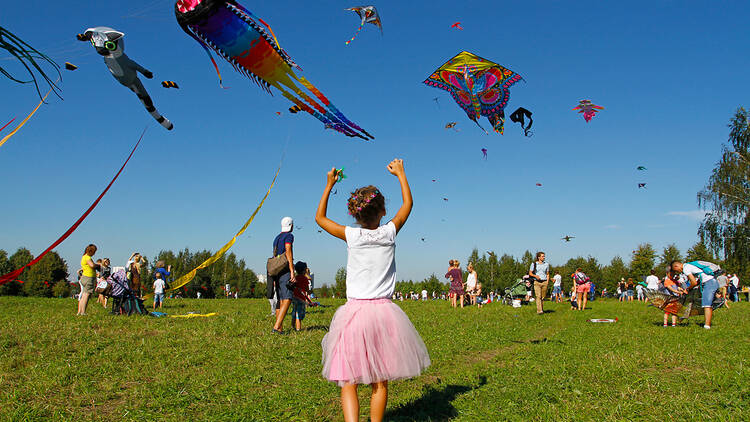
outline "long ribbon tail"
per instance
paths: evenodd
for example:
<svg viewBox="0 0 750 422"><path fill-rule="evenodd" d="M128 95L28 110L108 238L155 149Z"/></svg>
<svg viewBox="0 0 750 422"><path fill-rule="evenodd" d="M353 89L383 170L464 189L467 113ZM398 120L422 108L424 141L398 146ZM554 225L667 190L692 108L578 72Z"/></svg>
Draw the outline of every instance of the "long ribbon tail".
<svg viewBox="0 0 750 422"><path fill-rule="evenodd" d="M1 140L0 141L0 147L8 140L22 127L26 124L37 111L45 101L48 96L53 90L55 88L51 88L47 93L42 99L39 103L25 119L12 131Z"/></svg>
<svg viewBox="0 0 750 422"><path fill-rule="evenodd" d="M348 126L328 110L313 99L298 87L290 80L288 82L280 81L274 85L284 96L303 108L303 109L317 118L326 125L326 128L331 128L350 137L357 137L368 140ZM290 93L282 88L281 84L285 85L301 98L302 100L297 99ZM298 101L307 101L315 110L303 104L299 104ZM289 71L289 77L299 80L293 72Z"/></svg>
<svg viewBox="0 0 750 422"><path fill-rule="evenodd" d="M60 244L70 236L95 208L117 179L131 158L145 135L146 129L144 130L131 152L117 173L104 190L99 196L77 221L51 245L39 255L29 263L14 271L0 277L0 285L1 285L18 278L25 269L34 265L40 261L45 255Z"/></svg>
<svg viewBox="0 0 750 422"><path fill-rule="evenodd" d="M182 29L195 40L197 41L206 52L214 67L219 79L220 87L224 89L230 88L223 85L223 79L218 66L216 62L211 54L210 49L204 40L199 37L188 27L183 27Z"/></svg>
<svg viewBox="0 0 750 422"><path fill-rule="evenodd" d="M195 268L175 281L168 291L173 291L182 287L194 278L198 270L208 267L215 262L229 250L234 244L239 236L241 236L249 226L259 212L274 186L281 168L281 164L280 164L268 189L265 195L250 217L232 239L213 255Z"/></svg>
<svg viewBox="0 0 750 422"><path fill-rule="evenodd" d="M2 127L0 128L0 132L2 132L2 130L3 130L14 121L16 120L15 116L14 118Z"/></svg>
<svg viewBox="0 0 750 422"><path fill-rule="evenodd" d="M325 96L310 82L304 77L300 77L296 79L318 98L322 103L328 107L337 118L352 128L361 132L370 139L374 139L375 138L362 128L348 119L343 113L339 111L331 101ZM292 76L296 78L296 74Z"/></svg>
<svg viewBox="0 0 750 422"><path fill-rule="evenodd" d="M346 41L345 44L348 45L354 40L362 29L364 25L365 24L361 24L358 29L350 40ZM381 31L382 33L382 28Z"/></svg>

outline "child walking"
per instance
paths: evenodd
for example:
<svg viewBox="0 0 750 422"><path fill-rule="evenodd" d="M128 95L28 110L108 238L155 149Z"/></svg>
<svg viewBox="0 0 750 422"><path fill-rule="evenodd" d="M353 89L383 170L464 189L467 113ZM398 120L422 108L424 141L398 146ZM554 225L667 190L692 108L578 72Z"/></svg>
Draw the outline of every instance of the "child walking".
<svg viewBox="0 0 750 422"><path fill-rule="evenodd" d="M341 401L345 422L359 421L359 405L357 390L358 384L370 384L372 388L370 408L370 420L376 422L383 421L388 395L388 381L418 376L431 362L423 341L404 312L391 301L395 286L395 237L408 218L414 203L401 159L395 159L386 168L400 181L403 204L393 219L385 225L379 225L386 214L385 199L376 187L368 186L357 189L348 200L348 210L361 228L345 227L327 218L328 199L339 174L335 168L327 173L327 182L316 215L316 221L322 229L347 243L348 252L346 286L347 302L337 310L322 343L323 377L341 386Z"/></svg>

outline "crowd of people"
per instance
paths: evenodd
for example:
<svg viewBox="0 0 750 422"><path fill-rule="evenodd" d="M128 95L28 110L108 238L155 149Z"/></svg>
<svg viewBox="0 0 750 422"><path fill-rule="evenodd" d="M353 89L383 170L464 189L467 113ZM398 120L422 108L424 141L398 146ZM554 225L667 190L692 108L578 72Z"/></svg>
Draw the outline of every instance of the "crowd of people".
<svg viewBox="0 0 750 422"><path fill-rule="evenodd" d="M98 250L96 245L90 243L85 249L80 262L81 267L78 273L78 281L80 292L77 296L78 301L77 310L77 315L86 315L90 298L97 293L97 303L106 308L110 297L115 289L113 275L118 272L124 273L126 280L125 288L138 298L142 298L145 290L142 285L147 281L141 277L149 264L140 253L134 252L127 261L125 267L112 267L110 258L106 258L94 260L94 256ZM168 284L167 278L171 275L171 265L165 265L164 261L158 261L152 275L153 279L149 281L149 286L154 293L153 310L160 309L164 301L165 294ZM118 302L114 301L112 312L117 313L116 307Z"/></svg>

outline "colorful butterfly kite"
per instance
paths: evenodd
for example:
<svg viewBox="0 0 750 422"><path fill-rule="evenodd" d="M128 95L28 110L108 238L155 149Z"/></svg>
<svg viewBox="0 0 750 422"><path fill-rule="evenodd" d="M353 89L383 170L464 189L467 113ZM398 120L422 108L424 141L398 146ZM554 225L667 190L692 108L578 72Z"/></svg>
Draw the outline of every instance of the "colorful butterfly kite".
<svg viewBox="0 0 750 422"><path fill-rule="evenodd" d="M495 131L502 134L504 122L504 109L509 99L509 88L523 78L520 75L495 63L465 51L455 56L439 68L423 82L428 85L448 91L459 106L466 112L467 116L481 128L478 122L479 116L487 116Z"/></svg>
<svg viewBox="0 0 750 422"><path fill-rule="evenodd" d="M589 100L580 100L578 106L571 110L579 110L578 112L583 114L583 116L586 122L590 122L592 118L596 115L597 112L605 108L601 106L595 105Z"/></svg>
<svg viewBox="0 0 750 422"><path fill-rule="evenodd" d="M377 10L374 6L359 6L346 9L345 10L353 11L359 15L361 19L361 23L359 27L351 39L344 44L348 45L356 38L359 33L363 28L365 24L369 23L377 26L380 30L382 36L382 23L379 14Z"/></svg>
<svg viewBox="0 0 750 422"><path fill-rule="evenodd" d="M331 128L350 137L358 137L366 140L375 138L344 116L321 92L304 77L297 77L292 68L300 68L281 47L271 28L267 23L233 0L178 0L175 5L175 13L179 26L203 47L213 63L221 82L221 75L210 51L214 51L233 65L236 70L253 80L270 94L270 87L275 87L287 99L322 122L326 128ZM297 81L315 96L318 101L312 98L294 82Z"/></svg>
<svg viewBox="0 0 750 422"><path fill-rule="evenodd" d="M511 121L515 123L519 123L524 131L524 135L528 137L534 135L530 130L532 126L533 122L532 117L531 119L532 114L530 111L522 107L520 107L516 110L509 116ZM528 120L528 124L524 128L525 122L525 118L529 119Z"/></svg>

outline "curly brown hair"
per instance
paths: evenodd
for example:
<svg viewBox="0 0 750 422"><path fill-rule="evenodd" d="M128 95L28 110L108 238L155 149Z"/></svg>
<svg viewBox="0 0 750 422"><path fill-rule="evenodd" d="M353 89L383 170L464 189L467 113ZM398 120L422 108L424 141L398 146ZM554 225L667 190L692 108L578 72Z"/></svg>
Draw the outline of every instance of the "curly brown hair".
<svg viewBox="0 0 750 422"><path fill-rule="evenodd" d="M369 185L358 189L352 192L347 204L349 214L353 216L359 224L366 225L376 223L381 213L385 211L385 198L375 186Z"/></svg>

